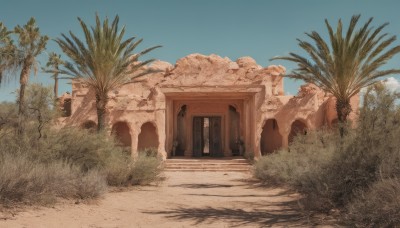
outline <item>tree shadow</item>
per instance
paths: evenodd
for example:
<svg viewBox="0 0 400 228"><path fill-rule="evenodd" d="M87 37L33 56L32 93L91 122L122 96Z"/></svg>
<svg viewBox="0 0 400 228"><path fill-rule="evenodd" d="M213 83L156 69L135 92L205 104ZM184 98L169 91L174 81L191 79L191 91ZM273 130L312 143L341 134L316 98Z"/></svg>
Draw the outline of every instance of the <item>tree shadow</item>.
<svg viewBox="0 0 400 228"><path fill-rule="evenodd" d="M229 188L238 186L239 185L222 184L213 184L209 183L211 184L185 184L173 185L169 185L169 187L176 187L189 188L193 189L208 188Z"/></svg>
<svg viewBox="0 0 400 228"><path fill-rule="evenodd" d="M229 197L233 198L248 197L271 197L278 196L280 195L271 194L265 195L267 194L260 195L262 194L256 194L240 195L235 195L231 194L227 195L213 194L184 194L186 195L197 196L210 197L208 196L215 197Z"/></svg>
<svg viewBox="0 0 400 228"><path fill-rule="evenodd" d="M163 215L167 218L179 221L184 220L189 221L193 221L193 225L206 224L223 221L230 223L229 227L240 227L246 225L263 226L261 227L276 225L281 225L286 227L311 226L305 216L297 209L293 208L293 201L289 202L285 202L277 204L268 204L268 206L272 206L274 209L256 209L250 211L238 208L215 207L191 208L182 207L182 206L173 209L161 211L145 211L142 213L151 214Z"/></svg>

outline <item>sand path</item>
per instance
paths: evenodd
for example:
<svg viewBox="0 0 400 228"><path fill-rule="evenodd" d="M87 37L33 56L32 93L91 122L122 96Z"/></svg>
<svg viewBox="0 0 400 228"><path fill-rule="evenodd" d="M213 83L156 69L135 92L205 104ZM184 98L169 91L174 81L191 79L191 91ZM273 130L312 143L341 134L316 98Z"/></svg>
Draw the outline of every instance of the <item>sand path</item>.
<svg viewBox="0 0 400 228"><path fill-rule="evenodd" d="M10 218L0 220L0 227L25 227L29 228L44 227L103 227L210 227L308 227L312 226L297 210L296 195L279 188L267 188L261 187L255 182L248 181L251 177L248 173L200 172L166 172L166 180L157 186L149 186L129 189L129 191L108 193L96 203L82 204L76 204L72 202L60 203L51 208L31 208L17 214Z"/></svg>

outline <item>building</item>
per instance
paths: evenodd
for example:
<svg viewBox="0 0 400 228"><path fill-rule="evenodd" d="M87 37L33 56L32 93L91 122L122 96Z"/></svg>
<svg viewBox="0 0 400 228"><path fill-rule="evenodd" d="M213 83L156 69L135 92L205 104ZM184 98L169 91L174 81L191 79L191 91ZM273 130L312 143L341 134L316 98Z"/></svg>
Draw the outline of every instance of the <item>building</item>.
<svg viewBox="0 0 400 228"><path fill-rule="evenodd" d="M312 85L303 85L296 96L284 96L283 84L284 66L275 66L261 67L250 57L239 58L235 61L215 55L206 56L198 54L192 54L178 60L175 65L160 61L156 61L148 67L158 72L134 80L109 94L110 101L107 110L106 121L110 129L124 146L130 147L133 155L147 147L155 147L164 158L175 156L184 156L188 157L249 155L260 156L271 152L282 147L287 147L295 134L305 134L308 129L316 129L326 125L330 127L336 120L335 99ZM79 126L85 128L95 127L97 120L94 93L78 80L72 80L72 93L61 98L64 102L65 110L69 110L66 117L60 119L63 126ZM353 110L357 110L359 100L357 95L352 101ZM354 111L349 118L356 117Z"/></svg>

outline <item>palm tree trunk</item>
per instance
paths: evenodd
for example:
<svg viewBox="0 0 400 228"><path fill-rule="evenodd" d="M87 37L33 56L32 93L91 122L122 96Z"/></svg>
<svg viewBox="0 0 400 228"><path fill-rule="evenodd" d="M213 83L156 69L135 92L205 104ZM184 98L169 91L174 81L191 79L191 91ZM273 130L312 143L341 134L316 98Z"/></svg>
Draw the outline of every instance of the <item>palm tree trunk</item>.
<svg viewBox="0 0 400 228"><path fill-rule="evenodd" d="M25 91L28 81L30 73L30 69L31 65L30 66L29 61L26 60L23 65L20 76L20 87L18 101L19 106L18 113L19 117L18 128L18 134L20 135L24 132L25 112L25 108L24 104L25 98Z"/></svg>
<svg viewBox="0 0 400 228"><path fill-rule="evenodd" d="M58 95L58 79L57 75L54 75L55 84L54 85L54 91L55 99L57 99Z"/></svg>
<svg viewBox="0 0 400 228"><path fill-rule="evenodd" d="M339 127L340 135L343 139L345 132L345 128L344 124L346 123L348 117L352 110L352 108L350 104L350 100L340 100L338 99L336 103L336 109L340 126Z"/></svg>
<svg viewBox="0 0 400 228"><path fill-rule="evenodd" d="M96 104L98 121L97 130L99 132L105 129L105 120L106 106L108 102L108 99L107 94L96 94Z"/></svg>

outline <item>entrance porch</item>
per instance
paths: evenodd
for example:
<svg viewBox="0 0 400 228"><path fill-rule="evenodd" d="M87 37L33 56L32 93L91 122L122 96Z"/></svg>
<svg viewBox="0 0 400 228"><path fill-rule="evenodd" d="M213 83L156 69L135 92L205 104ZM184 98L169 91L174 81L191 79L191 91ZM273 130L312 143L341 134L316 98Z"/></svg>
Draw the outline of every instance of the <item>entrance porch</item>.
<svg viewBox="0 0 400 228"><path fill-rule="evenodd" d="M162 88L166 98L166 149L168 157L182 156L187 157L222 157L241 156L245 155L246 151L252 151L255 144L254 130L255 126L254 115L254 96L259 90L259 88L245 88L241 87L232 92L232 88L209 88L211 92L207 92L208 88L201 88L201 91L196 91L192 88L183 93L181 88Z"/></svg>

